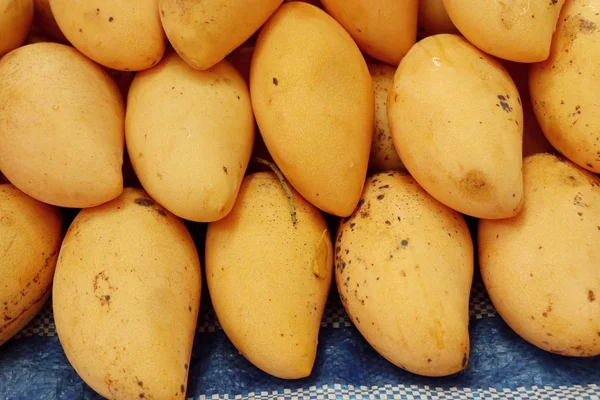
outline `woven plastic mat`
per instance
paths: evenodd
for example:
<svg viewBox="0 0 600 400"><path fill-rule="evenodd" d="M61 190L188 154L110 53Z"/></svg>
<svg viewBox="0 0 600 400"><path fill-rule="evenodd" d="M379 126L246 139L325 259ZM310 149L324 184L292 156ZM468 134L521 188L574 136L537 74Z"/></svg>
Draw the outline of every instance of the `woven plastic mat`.
<svg viewBox="0 0 600 400"><path fill-rule="evenodd" d="M229 341L220 326L206 296L200 314L190 369L187 393L188 399L356 399L568 399L600 400L600 358L570 358L544 352L522 340L497 315L480 280L476 277L472 290L470 313L471 356L468 368L459 374L444 378L424 378L405 372L386 361L373 350L353 326L334 291L330 297L323 317L317 358L312 375L307 380L287 381L274 378L260 371L243 358ZM28 326L13 339L0 348L0 399L13 400L29 399L57 400L102 399L79 378L67 361L56 335L50 301Z"/></svg>

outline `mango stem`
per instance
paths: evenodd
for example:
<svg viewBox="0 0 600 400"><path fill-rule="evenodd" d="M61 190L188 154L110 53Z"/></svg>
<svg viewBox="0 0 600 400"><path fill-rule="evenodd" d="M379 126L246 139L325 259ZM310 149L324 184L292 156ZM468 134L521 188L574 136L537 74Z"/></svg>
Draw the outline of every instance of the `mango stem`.
<svg viewBox="0 0 600 400"><path fill-rule="evenodd" d="M260 164L264 165L271 169L275 174L283 187L291 206L291 213L292 221L295 228L297 221L297 216L295 204L292 192L286 180L281 171L276 164L265 159L258 157L253 157L253 161Z"/></svg>

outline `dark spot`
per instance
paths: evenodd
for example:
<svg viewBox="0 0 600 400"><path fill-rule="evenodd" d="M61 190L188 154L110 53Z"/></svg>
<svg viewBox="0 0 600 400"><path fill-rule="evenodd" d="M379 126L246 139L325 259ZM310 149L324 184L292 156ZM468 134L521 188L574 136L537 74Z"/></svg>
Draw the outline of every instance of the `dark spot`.
<svg viewBox="0 0 600 400"><path fill-rule="evenodd" d="M188 306L188 311L191 312L192 312L192 307L190 306Z"/></svg>
<svg viewBox="0 0 600 400"><path fill-rule="evenodd" d="M401 241L401 245L404 247L406 247L408 244L408 240L405 239Z"/></svg>
<svg viewBox="0 0 600 400"><path fill-rule="evenodd" d="M387 185L380 186L379 189L385 189L389 188L389 185L385 184Z"/></svg>
<svg viewBox="0 0 600 400"><path fill-rule="evenodd" d="M595 293L591 290L589 290L588 293L588 298L589 302L594 302L596 298L595 295Z"/></svg>
<svg viewBox="0 0 600 400"><path fill-rule="evenodd" d="M391 225L391 222L388 220L386 220L385 223L387 225Z"/></svg>
<svg viewBox="0 0 600 400"><path fill-rule="evenodd" d="M134 201L135 203L135 204L146 207L150 207L154 205L154 203L151 199L143 198L138 198Z"/></svg>
<svg viewBox="0 0 600 400"><path fill-rule="evenodd" d="M346 256L347 255L348 255L350 251L349 249L345 249Z"/></svg>
<svg viewBox="0 0 600 400"><path fill-rule="evenodd" d="M111 16L112 17L109 17L108 21L111 22L115 21L113 20L115 19Z"/></svg>
<svg viewBox="0 0 600 400"><path fill-rule="evenodd" d="M597 26L595 22L587 20L583 18L581 18L579 22L579 31L585 34L590 34L596 31Z"/></svg>
<svg viewBox="0 0 600 400"><path fill-rule="evenodd" d="M185 393L185 386L182 384L180 387L180 389L181 393Z"/></svg>
<svg viewBox="0 0 600 400"><path fill-rule="evenodd" d="M145 394L143 393L139 393L138 397L141 399L145 398Z"/></svg>
<svg viewBox="0 0 600 400"><path fill-rule="evenodd" d="M589 163L586 163L587 167L592 168L593 168L593 165Z"/></svg>
<svg viewBox="0 0 600 400"><path fill-rule="evenodd" d="M79 32L82 33L83 32L82 28L79 28Z"/></svg>
<svg viewBox="0 0 600 400"><path fill-rule="evenodd" d="M228 174L228 170L226 166L223 166L222 168L225 174Z"/></svg>
<svg viewBox="0 0 600 400"><path fill-rule="evenodd" d="M459 184L461 189L466 193L481 199L488 199L492 196L493 192L493 188L487 184L485 176L482 172L474 170L470 170L464 177L460 179Z"/></svg>
<svg viewBox="0 0 600 400"><path fill-rule="evenodd" d="M153 200L146 198L141 197L134 200L134 203L141 206L146 207L153 207L156 212L160 215L162 216L166 216L167 215L165 210L156 206L156 205Z"/></svg>
<svg viewBox="0 0 600 400"><path fill-rule="evenodd" d="M432 362L432 359L429 358L428 360L427 358L427 362L430 363Z"/></svg>
<svg viewBox="0 0 600 400"><path fill-rule="evenodd" d="M354 229L354 228L356 224L356 223L353 222L349 224L349 226L351 230Z"/></svg>
<svg viewBox="0 0 600 400"><path fill-rule="evenodd" d="M385 196L384 194L381 194L377 196L377 198L378 200L382 200Z"/></svg>
<svg viewBox="0 0 600 400"><path fill-rule="evenodd" d="M164 10L161 10L161 13L162 17L165 17L165 13Z"/></svg>
<svg viewBox="0 0 600 400"><path fill-rule="evenodd" d="M96 15L99 15L100 11L100 10L98 7L96 10Z"/></svg>
<svg viewBox="0 0 600 400"><path fill-rule="evenodd" d="M359 28L357 28L357 32L360 33L363 31Z"/></svg>
<svg viewBox="0 0 600 400"><path fill-rule="evenodd" d="M111 300L111 296L109 295L105 295L105 297L104 297L106 301L110 301Z"/></svg>
<svg viewBox="0 0 600 400"><path fill-rule="evenodd" d="M464 353L464 355L462 361L462 366L463 368L466 367L468 361L468 357L467 353Z"/></svg>
<svg viewBox="0 0 600 400"><path fill-rule="evenodd" d="M500 103L496 105L499 106L501 106L504 111L507 112L512 112L513 110L509 103L507 101L507 97L506 97L502 95L498 95L497 97L500 101Z"/></svg>
<svg viewBox="0 0 600 400"><path fill-rule="evenodd" d="M272 81L275 86L278 86L278 79L275 77L273 77Z"/></svg>
<svg viewBox="0 0 600 400"><path fill-rule="evenodd" d="M405 277L407 276L406 272L403 270L402 269L401 274L404 278Z"/></svg>
<svg viewBox="0 0 600 400"><path fill-rule="evenodd" d="M143 381L139 381L137 382L138 386L143 387Z"/></svg>
<svg viewBox="0 0 600 400"><path fill-rule="evenodd" d="M184 365L185 370L188 370L189 367L187 363L185 364Z"/></svg>

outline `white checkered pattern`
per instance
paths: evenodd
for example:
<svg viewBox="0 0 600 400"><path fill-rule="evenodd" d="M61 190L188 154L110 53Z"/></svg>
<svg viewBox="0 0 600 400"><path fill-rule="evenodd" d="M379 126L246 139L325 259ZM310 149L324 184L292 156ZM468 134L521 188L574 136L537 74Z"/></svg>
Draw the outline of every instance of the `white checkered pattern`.
<svg viewBox="0 0 600 400"><path fill-rule="evenodd" d="M489 298L487 292L483 283L480 279L475 279L472 287L470 301L470 318L481 319L485 317L493 317L497 316L497 313Z"/></svg>
<svg viewBox="0 0 600 400"><path fill-rule="evenodd" d="M321 323L321 327L332 327L332 328L349 327L353 325L345 310L340 300L339 296L332 296L328 299Z"/></svg>
<svg viewBox="0 0 600 400"><path fill-rule="evenodd" d="M32 336L56 336L56 331L52 314L52 303L50 299L39 314L33 319L31 323L20 332L16 337L17 339ZM481 319L487 317L495 317L497 314L487 294L482 282L478 279L474 281L470 301L470 317L476 319ZM352 322L345 311L341 302L338 296L331 296L327 302L323 317L321 324L322 327L341 328L352 326ZM199 333L213 333L222 329L212 308L208 307L202 307L199 318L197 329Z"/></svg>
<svg viewBox="0 0 600 400"><path fill-rule="evenodd" d="M375 387L343 385L327 385L320 387L312 387L300 389L284 389L272 392L249 393L245 395L219 395L207 396L203 395L187 400L240 400L244 399L259 400L292 399L329 400L362 400L370 399L393 400L418 400L422 399L445 400L462 400L477 399L528 400L532 399L541 400L600 400L600 388L595 383L587 386L576 385L569 387L562 386L558 387L542 387L534 386L529 388L505 389L501 390L489 389L450 388L445 390L441 388L426 386L421 387L416 385L406 386L402 385L398 386L387 385L380 387Z"/></svg>
<svg viewBox="0 0 600 400"><path fill-rule="evenodd" d="M15 337L17 339L35 336L56 336L56 330L52 310L52 300L50 297L42 309L27 326L18 333Z"/></svg>
<svg viewBox="0 0 600 400"><path fill-rule="evenodd" d="M197 326L197 331L201 333L213 333L219 330L223 330L219 323L215 312L212 307L201 307L200 313Z"/></svg>

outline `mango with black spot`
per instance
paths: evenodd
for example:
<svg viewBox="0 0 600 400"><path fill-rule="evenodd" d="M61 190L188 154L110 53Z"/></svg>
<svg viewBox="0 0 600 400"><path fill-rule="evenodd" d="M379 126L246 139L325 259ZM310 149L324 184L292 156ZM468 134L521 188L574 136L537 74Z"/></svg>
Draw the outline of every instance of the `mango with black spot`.
<svg viewBox="0 0 600 400"><path fill-rule="evenodd" d="M531 66L529 81L534 110L542 130L549 141L559 152L581 167L596 173L600 173L600 119L598 94L600 90L600 0L583 0L581 1L567 1L564 6L555 32L549 58L545 61Z"/></svg>
<svg viewBox="0 0 600 400"><path fill-rule="evenodd" d="M251 155L255 132L255 127L248 87L239 72L225 59L213 67L204 71L194 70L175 51L171 51L158 66L152 69L138 73L130 87L126 117L126 134L127 148L132 165L144 189L160 204L179 217L199 222L208 222L218 220L229 213L235 201Z"/></svg>
<svg viewBox="0 0 600 400"><path fill-rule="evenodd" d="M524 339L543 350L567 356L600 356L600 238L600 178L565 159L549 154L536 154L525 159L524 170L525 191L523 209L516 217L494 221L479 221L479 262L483 280L495 308L511 328Z"/></svg>
<svg viewBox="0 0 600 400"><path fill-rule="evenodd" d="M325 212L343 217L351 214L359 198L367 171L374 123L374 97L371 77L365 60L351 36L326 12L307 3L297 1L284 4L263 27L257 40L251 64L250 87L253 110L263 139L272 157L291 184L307 200Z"/></svg>
<svg viewBox="0 0 600 400"><path fill-rule="evenodd" d="M296 206L294 212L285 190L273 173L261 172L247 176L243 181L239 196L231 213L221 220L209 224L206 239L206 274L211 300L220 323L233 345L255 366L276 377L286 379L300 379L310 375L315 361L320 325L332 278L333 252L330 233L323 214L292 189L290 193Z"/></svg>
<svg viewBox="0 0 600 400"><path fill-rule="evenodd" d="M528 63L543 61L548 58L555 28L565 0L509 0L442 0L450 18L454 24L467 39L476 46L487 53L500 58L517 62Z"/></svg>
<svg viewBox="0 0 600 400"><path fill-rule="evenodd" d="M68 360L78 374L89 386L103 397L115 399L184 399L187 386L188 371L200 303L201 287L200 261L193 239L182 221L161 207L141 189L126 188L118 198L100 206L82 210L72 222L60 250L53 287L53 308L57 333Z"/></svg>
<svg viewBox="0 0 600 400"><path fill-rule="evenodd" d="M518 213L522 199L522 172L523 113L519 93L509 74L497 60L481 51L460 36L451 34L432 35L417 43L398 66L388 101L388 118L395 147L408 171L434 198L459 212L479 218L506 218Z"/></svg>
<svg viewBox="0 0 600 400"><path fill-rule="evenodd" d="M127 71L135 71L147 69L157 64L161 59L165 50L166 40L158 12L158 0L50 0L51 11L61 31L72 45L88 57L96 62L112 69Z"/></svg>
<svg viewBox="0 0 600 400"><path fill-rule="evenodd" d="M445 376L459 372L467 366L470 351L469 326L469 301L473 272L473 246L469 230L463 217L457 212L441 204L424 191L412 177L401 172L385 172L372 175L367 179L360 203L351 217L343 220L338 229L335 253L335 277L338 290L345 308L357 328L374 349L393 364L416 374L427 376Z"/></svg>
<svg viewBox="0 0 600 400"><path fill-rule="evenodd" d="M62 237L62 217L58 208L40 202L28 196L10 184L0 184L0 252L1 256L0 269L0 279L2 290L0 290L0 345L6 342L28 324L46 303L51 293L53 277Z"/></svg>

